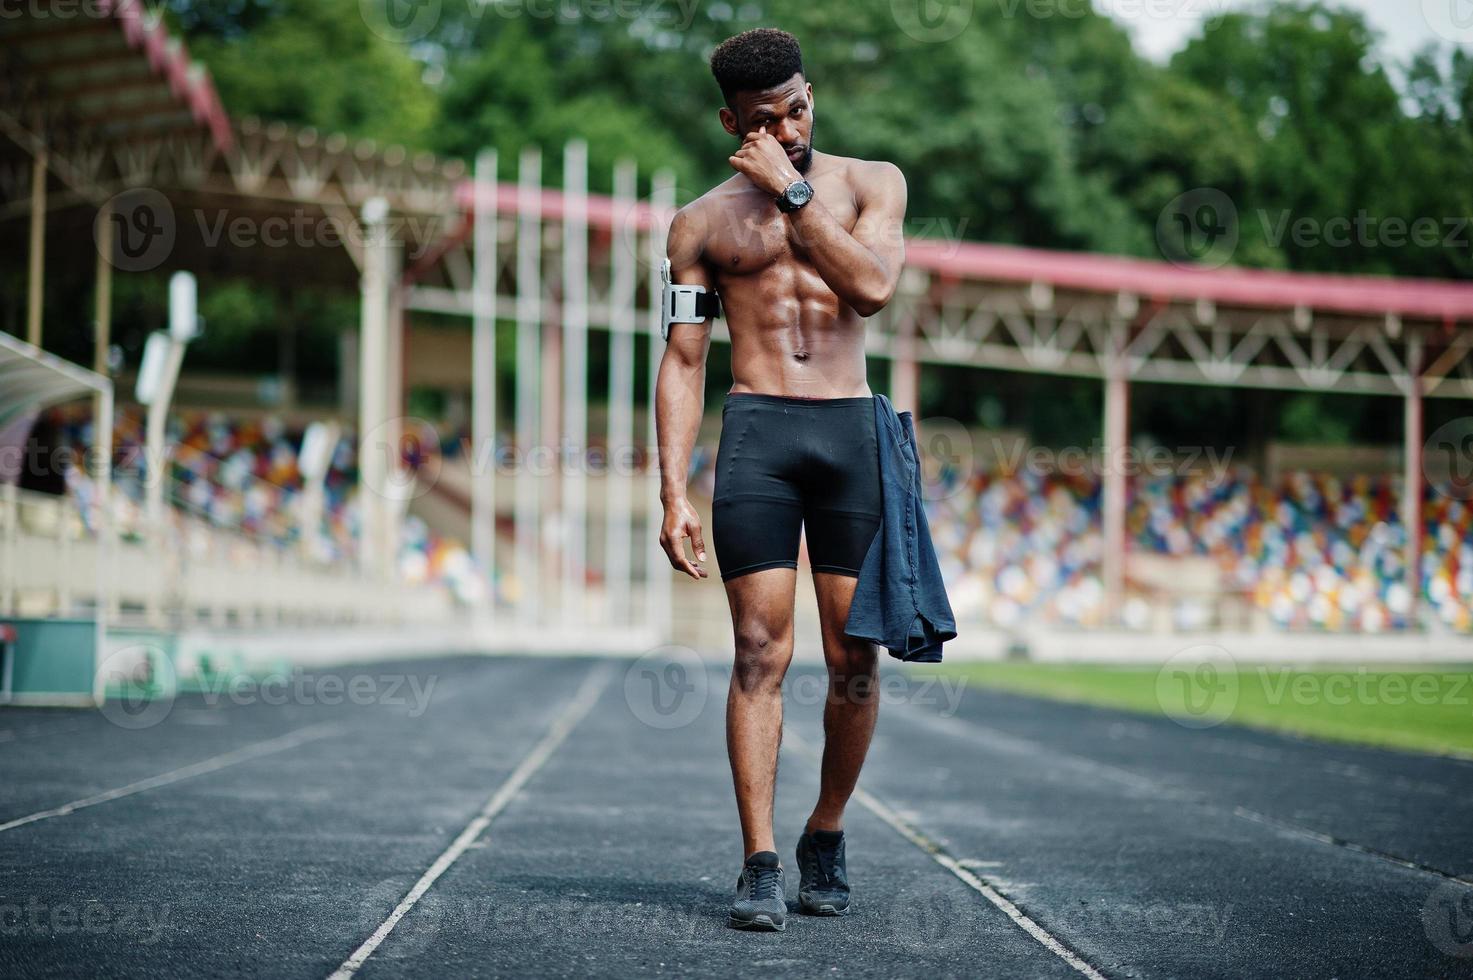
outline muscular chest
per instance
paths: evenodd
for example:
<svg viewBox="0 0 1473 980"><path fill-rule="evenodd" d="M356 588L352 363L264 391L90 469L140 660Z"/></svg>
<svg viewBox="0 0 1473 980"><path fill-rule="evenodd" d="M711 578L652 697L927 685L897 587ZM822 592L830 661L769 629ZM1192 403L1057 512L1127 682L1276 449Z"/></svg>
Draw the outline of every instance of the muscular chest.
<svg viewBox="0 0 1473 980"><path fill-rule="evenodd" d="M724 277L752 275L779 264L808 261L806 249L792 232L790 223L769 199L761 194L742 194L718 219L708 240L706 255L708 260ZM857 220L857 210L850 188L843 182L814 180L815 201L822 204L846 230L852 231Z"/></svg>

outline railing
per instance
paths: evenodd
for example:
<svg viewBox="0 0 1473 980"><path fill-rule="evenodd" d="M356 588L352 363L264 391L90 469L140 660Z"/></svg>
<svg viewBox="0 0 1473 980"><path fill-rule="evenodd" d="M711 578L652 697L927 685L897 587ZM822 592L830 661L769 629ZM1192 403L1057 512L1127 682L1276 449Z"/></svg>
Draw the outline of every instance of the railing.
<svg viewBox="0 0 1473 980"><path fill-rule="evenodd" d="M443 589L370 579L349 566L313 564L289 548L223 530L176 511L161 536L120 537L110 550L87 528L72 499L37 494L0 485L0 616L35 617L87 615L105 603L111 625L261 627L351 624L397 625L441 621L452 611L453 601Z"/></svg>

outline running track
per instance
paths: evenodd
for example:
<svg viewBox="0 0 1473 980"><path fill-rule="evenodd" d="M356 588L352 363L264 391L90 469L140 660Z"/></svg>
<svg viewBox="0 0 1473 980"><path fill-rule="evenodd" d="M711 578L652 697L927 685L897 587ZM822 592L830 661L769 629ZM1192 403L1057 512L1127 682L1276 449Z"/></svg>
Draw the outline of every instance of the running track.
<svg viewBox="0 0 1473 980"><path fill-rule="evenodd" d="M1473 765L1460 761L1326 745L1230 728L1190 731L1167 720L986 692L922 687L896 672L848 831L856 910L847 920L791 916L786 934L741 934L722 926L740 857L723 742L724 672L638 660L469 658L368 665L309 675L302 690L181 697L157 725L127 730L97 712L0 709L0 977L514 977L518 976L1423 977L1473 977L1473 887L1453 879L1473 870ZM779 845L786 863L816 787L815 753L821 745L816 674L794 667L777 807Z"/></svg>

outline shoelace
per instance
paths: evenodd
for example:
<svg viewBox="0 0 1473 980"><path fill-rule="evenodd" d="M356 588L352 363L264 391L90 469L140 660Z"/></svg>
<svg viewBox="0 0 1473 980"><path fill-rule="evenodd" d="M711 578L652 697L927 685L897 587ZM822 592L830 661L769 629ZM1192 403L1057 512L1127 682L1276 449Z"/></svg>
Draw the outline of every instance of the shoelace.
<svg viewBox="0 0 1473 980"><path fill-rule="evenodd" d="M815 840L810 848L811 864L810 870L814 872L814 876L823 884L828 884L836 882L836 871L837 847L827 848L820 845Z"/></svg>
<svg viewBox="0 0 1473 980"><path fill-rule="evenodd" d="M779 885L781 870L776 868L748 868L752 878L751 901L762 901L776 899L782 897Z"/></svg>

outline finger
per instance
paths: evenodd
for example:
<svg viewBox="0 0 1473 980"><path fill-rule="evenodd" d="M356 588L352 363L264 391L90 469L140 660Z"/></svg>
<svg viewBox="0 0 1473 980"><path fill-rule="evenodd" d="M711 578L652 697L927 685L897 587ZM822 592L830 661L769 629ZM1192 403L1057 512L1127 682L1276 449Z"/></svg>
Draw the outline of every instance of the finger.
<svg viewBox="0 0 1473 980"><path fill-rule="evenodd" d="M676 565L677 569L684 572L697 581L704 576L702 571L697 567L686 557L682 546L677 554L678 565Z"/></svg>
<svg viewBox="0 0 1473 980"><path fill-rule="evenodd" d="M691 538L693 547L698 561L705 562L707 559L706 549L703 537L703 532L700 525L696 524L691 532Z"/></svg>
<svg viewBox="0 0 1473 980"><path fill-rule="evenodd" d="M688 572L694 578L698 580L708 577L707 571L698 564L690 561L686 558L686 568ZM699 561L704 561L704 554L702 550L697 548L697 557ZM684 548L682 546L682 558L685 558ZM692 545L695 546L695 540L692 536Z"/></svg>
<svg viewBox="0 0 1473 980"><path fill-rule="evenodd" d="M685 567L685 573L699 583L702 579L706 578L706 570L694 561L689 560L685 555L685 547L681 546L681 560Z"/></svg>
<svg viewBox="0 0 1473 980"><path fill-rule="evenodd" d="M686 534L682 531L677 531L669 535L665 546L665 550L673 568L683 572L698 580L701 576L697 570L686 557L683 541Z"/></svg>

